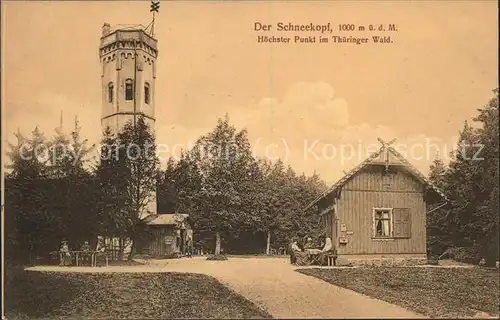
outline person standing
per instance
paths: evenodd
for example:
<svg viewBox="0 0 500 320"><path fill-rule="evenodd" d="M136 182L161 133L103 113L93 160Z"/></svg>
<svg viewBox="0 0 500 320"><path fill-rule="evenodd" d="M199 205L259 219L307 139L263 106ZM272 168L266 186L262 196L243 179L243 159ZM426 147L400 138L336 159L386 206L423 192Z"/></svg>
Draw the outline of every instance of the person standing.
<svg viewBox="0 0 500 320"><path fill-rule="evenodd" d="M191 235L188 235L186 241L186 255L191 258L192 256L192 248L193 244L192 243L192 239Z"/></svg>
<svg viewBox="0 0 500 320"><path fill-rule="evenodd" d="M71 255L70 253L68 244L66 240L63 240L61 244L60 253L61 261L61 265L68 266L71 264Z"/></svg>
<svg viewBox="0 0 500 320"><path fill-rule="evenodd" d="M297 253L302 251L298 245L297 240L293 240L290 246L290 260L291 264L296 264L297 260Z"/></svg>
<svg viewBox="0 0 500 320"><path fill-rule="evenodd" d="M294 262L294 253L292 247L295 240L296 239L291 239L287 249L288 253L290 256L290 263L293 264Z"/></svg>

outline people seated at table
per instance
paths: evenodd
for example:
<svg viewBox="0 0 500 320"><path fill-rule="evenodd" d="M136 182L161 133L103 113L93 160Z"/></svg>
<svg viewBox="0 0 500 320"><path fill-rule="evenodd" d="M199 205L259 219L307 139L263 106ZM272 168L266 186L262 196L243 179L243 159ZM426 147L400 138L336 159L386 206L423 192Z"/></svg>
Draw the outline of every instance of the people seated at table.
<svg viewBox="0 0 500 320"><path fill-rule="evenodd" d="M331 251L333 247L332 245L332 241L330 237L326 237L324 246L323 246L322 250L323 252L327 252Z"/></svg>
<svg viewBox="0 0 500 320"><path fill-rule="evenodd" d="M81 247L82 254L81 255L83 264L87 264L91 265L90 260L91 255L90 254L91 248L88 241L85 241L83 245Z"/></svg>
<svg viewBox="0 0 500 320"><path fill-rule="evenodd" d="M96 266L100 266L104 265L107 258L106 257L106 252L107 254L105 243L103 242L98 241L96 247L96 254L95 259Z"/></svg>
<svg viewBox="0 0 500 320"><path fill-rule="evenodd" d="M314 249L315 246L314 245L311 237L307 237L306 242L305 240L304 247L303 245L304 250L309 249Z"/></svg>
<svg viewBox="0 0 500 320"><path fill-rule="evenodd" d="M71 265L71 256L68 244L66 240L65 240L61 242L60 253L60 265L64 266L68 266Z"/></svg>
<svg viewBox="0 0 500 320"><path fill-rule="evenodd" d="M310 264L309 261L309 253L305 251L301 250L301 248L299 247L297 242L295 242L292 247L293 251L294 259L294 265L301 266L306 266Z"/></svg>
<svg viewBox="0 0 500 320"><path fill-rule="evenodd" d="M320 265L327 265L327 256L332 254L333 252L333 248L332 241L330 237L326 237L324 246L323 247L320 252L318 261Z"/></svg>

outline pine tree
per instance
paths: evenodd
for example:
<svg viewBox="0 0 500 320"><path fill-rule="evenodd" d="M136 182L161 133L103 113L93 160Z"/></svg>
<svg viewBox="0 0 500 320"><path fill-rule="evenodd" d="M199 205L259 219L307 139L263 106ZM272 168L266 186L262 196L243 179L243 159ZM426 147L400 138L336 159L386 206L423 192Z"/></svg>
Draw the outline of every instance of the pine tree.
<svg viewBox="0 0 500 320"><path fill-rule="evenodd" d="M5 166L7 169L11 169L10 177L18 179L36 179L46 177L48 173L48 169L47 164L50 158L49 155L49 144L44 135L37 126L31 133L31 138L27 139L19 131L15 134L17 141L16 145L9 143L9 145L11 150L6 153L10 158L10 164Z"/></svg>
<svg viewBox="0 0 500 320"><path fill-rule="evenodd" d="M176 164L173 158L171 156L167 162L167 166L160 176L158 180L157 199L157 204L158 212L162 212L167 213L176 212L177 210L178 197L175 182L175 174Z"/></svg>
<svg viewBox="0 0 500 320"><path fill-rule="evenodd" d="M444 163L438 154L435 159L430 166L429 175L429 179L435 186L441 190L445 190L446 188L445 177L446 171L446 167Z"/></svg>
<svg viewBox="0 0 500 320"><path fill-rule="evenodd" d="M481 148L476 164L479 168L479 177L477 181L482 186L481 193L483 196L476 200L476 226L480 236L477 242L481 247L481 255L485 257L488 264L493 265L495 261L499 259L499 222L500 218L499 197L499 133L498 88L494 90L494 96L483 109L478 109L479 115L473 120L481 124L480 128L477 130L477 134Z"/></svg>
<svg viewBox="0 0 500 320"><path fill-rule="evenodd" d="M72 170L71 174L80 175L85 174L86 170L85 166L89 160L87 157L91 151L95 148L95 144L88 146L88 139L81 139L81 128L78 120L75 115L74 124L74 128L71 134L71 151L70 155L71 165Z"/></svg>

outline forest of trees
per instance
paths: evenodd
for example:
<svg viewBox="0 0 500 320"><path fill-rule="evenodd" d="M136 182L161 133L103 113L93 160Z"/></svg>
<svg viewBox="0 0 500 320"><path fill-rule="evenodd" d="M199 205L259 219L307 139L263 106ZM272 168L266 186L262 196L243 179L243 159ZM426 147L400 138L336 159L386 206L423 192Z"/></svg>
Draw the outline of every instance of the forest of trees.
<svg viewBox="0 0 500 320"><path fill-rule="evenodd" d="M80 128L77 120L74 129L68 138L59 127L52 138L48 140L36 127L29 138L16 133L17 143L10 145L10 171L6 177L6 224L7 256L14 260L21 260L56 250L61 239L67 239L72 247L77 247L88 239L94 246L98 235L120 238L120 247L124 248L127 241L137 239L142 231L139 217L154 213L149 209L153 191L157 190L157 205L159 213L181 212L190 214L194 222L194 243L206 252L219 252L222 246L225 252L242 253L263 253L287 244L292 236L311 236L318 239L322 230L318 216L313 213L306 215L301 210L327 187L317 175L298 175L280 161L272 163L264 159L254 159L245 129L238 132L227 117L219 120L213 131L199 138L194 148L188 150L178 159L169 159L166 169L161 171L156 153L155 137L141 117L135 125L128 123L116 137L109 130L105 131L101 144L99 160L93 163L86 158L95 146L88 146L86 141L80 137Z"/></svg>
<svg viewBox="0 0 500 320"><path fill-rule="evenodd" d="M313 210L303 213L303 208L325 189L326 185L316 173L311 176L296 173L281 161L271 162L267 159L257 159L252 154L246 130L239 130L232 125L227 116L220 119L213 130L199 138L192 149L184 151L179 159L169 158L166 168L162 170L156 154L155 136L142 118L135 124L128 123L116 137L106 130L100 145L100 159L94 163L87 158L94 147L80 136L80 127L76 118L74 128L68 137L59 127L51 138L46 138L38 128L33 129L30 138L16 133L17 144L10 144L8 172L5 183L5 240L6 258L12 261L22 261L57 249L61 239L67 239L72 247L78 247L85 239L95 243L98 235L124 239L136 239L141 233L139 216L151 213L152 192L156 190L158 213L189 213L194 223L195 245L207 251L217 253L223 248L226 253L269 253L272 248L285 247L292 237L309 235L318 240L323 231L319 215ZM450 200L448 205L428 215L428 239L430 255L437 256L452 248L456 259L469 260L486 257L488 264L498 259L498 227L499 223L498 174L498 88L494 97L478 114L474 121L478 125L474 127L466 123L460 134L460 141L449 164L445 165L442 160L436 159L430 169L430 180L444 191ZM481 153L474 157L480 147Z"/></svg>
<svg viewBox="0 0 500 320"><path fill-rule="evenodd" d="M494 265L499 256L499 135L498 92L498 87L494 92L494 96L485 107L478 109L478 114L473 120L476 125L472 126L466 121L460 133L458 144L453 153L449 164L445 165L441 159L437 158L431 166L429 176L430 180L444 192L450 200L449 205L432 213L427 217L428 233L428 245L431 255L440 255L447 249L452 248L451 255L458 260L477 263L481 258L485 258L487 264Z"/></svg>

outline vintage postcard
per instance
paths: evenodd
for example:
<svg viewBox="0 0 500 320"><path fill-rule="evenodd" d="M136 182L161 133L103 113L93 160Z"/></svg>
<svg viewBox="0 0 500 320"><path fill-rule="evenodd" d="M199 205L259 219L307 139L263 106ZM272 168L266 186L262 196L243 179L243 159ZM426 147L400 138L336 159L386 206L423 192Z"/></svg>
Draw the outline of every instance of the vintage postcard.
<svg viewBox="0 0 500 320"><path fill-rule="evenodd" d="M349 318L499 318L499 209L498 12L496 1L142 1L1 1L2 167L2 308L5 319Z"/></svg>

